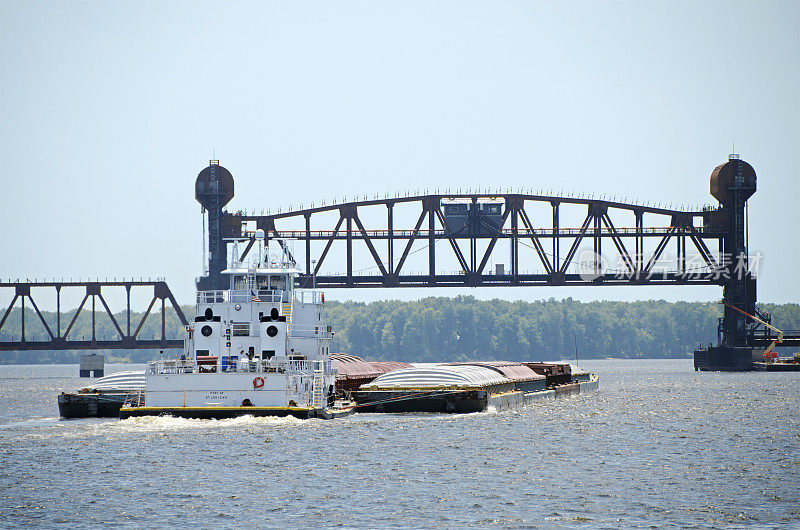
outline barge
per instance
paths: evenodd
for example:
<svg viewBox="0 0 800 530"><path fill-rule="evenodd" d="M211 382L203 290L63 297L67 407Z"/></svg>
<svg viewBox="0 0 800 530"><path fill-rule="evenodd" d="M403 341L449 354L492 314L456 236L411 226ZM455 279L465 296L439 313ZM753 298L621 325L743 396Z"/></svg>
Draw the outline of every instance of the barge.
<svg viewBox="0 0 800 530"><path fill-rule="evenodd" d="M793 371L800 371L800 352L793 354L793 357L776 358L771 362L758 362L754 361L751 368L756 371L786 372Z"/></svg>
<svg viewBox="0 0 800 530"><path fill-rule="evenodd" d="M134 399L143 400L142 394L145 388L145 375L143 371L127 371L99 378L90 385L75 393L61 393L58 397L59 414L63 418L110 417L118 417L120 409L125 402Z"/></svg>
<svg viewBox="0 0 800 530"><path fill-rule="evenodd" d="M360 387L353 395L358 410L363 412L408 413L415 412L460 413L484 412L488 410L501 411L520 407L537 400L588 392L597 390L599 382L598 375L577 371L573 379L570 364L561 363L469 362L461 363L420 365L387 373Z"/></svg>

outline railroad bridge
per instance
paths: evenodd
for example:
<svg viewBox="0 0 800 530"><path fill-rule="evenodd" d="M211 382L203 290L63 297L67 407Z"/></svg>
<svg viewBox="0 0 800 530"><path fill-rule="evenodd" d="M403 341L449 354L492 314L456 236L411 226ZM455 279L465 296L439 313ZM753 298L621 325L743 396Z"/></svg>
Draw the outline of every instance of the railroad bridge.
<svg viewBox="0 0 800 530"><path fill-rule="evenodd" d="M0 330L3 330L13 309L19 305L20 313L19 340L0 341L0 351L35 350L86 350L109 349L156 349L179 348L183 346L183 340L166 338L166 302L170 303L182 325L189 325L186 318L165 281L146 279L97 280L89 281L62 279L47 281L0 281L0 292L13 290L13 297L0 319ZM103 293L116 288L124 288L126 295L125 321L119 322L110 308ZM47 340L26 340L26 299L47 334ZM56 321L49 324L36 301L37 294L43 295L42 291L55 292L56 308ZM160 338L147 338L139 336L152 310L160 301ZM131 310L131 291L152 292L152 297L146 310L138 320L132 318L134 314ZM83 292L83 297L74 313L62 311L62 293L69 290ZM91 337L77 337L73 329L84 309L91 317ZM108 316L116 332L116 338L98 337L97 328L98 313ZM70 313L71 318L64 318Z"/></svg>
<svg viewBox="0 0 800 530"><path fill-rule="evenodd" d="M234 178L216 159L200 172L195 182L195 199L202 204L204 234L204 274L198 281L199 290L226 288L221 274L231 253L243 263L255 245L274 246L299 264L299 287L340 288L460 287L500 286L720 285L726 306L718 328L718 352L708 356L716 367L735 369L749 363L753 349L767 347L776 335L756 320L769 323L770 317L756 307L756 280L747 246L747 201L757 189L754 167L732 154L728 161L714 168L710 178L710 192L719 205L695 209L676 209L620 202L603 198L572 197L538 193L444 192L345 201L258 215L224 209L234 195ZM42 344L22 341L0 343L0 349L83 348L87 345L63 339L60 331ZM26 283L8 282L0 285L17 291L0 324L0 331L16 300L28 298L39 314ZM154 347L137 339L137 333L124 332L116 322L119 348ZM185 325L184 317L165 283L153 284L155 302L169 299ZM784 345L800 344L800 332L784 335ZM85 285L93 303L102 285ZM161 346L168 345L162 328ZM674 256L668 257L666 250L674 248ZM112 318L104 298L99 298Z"/></svg>

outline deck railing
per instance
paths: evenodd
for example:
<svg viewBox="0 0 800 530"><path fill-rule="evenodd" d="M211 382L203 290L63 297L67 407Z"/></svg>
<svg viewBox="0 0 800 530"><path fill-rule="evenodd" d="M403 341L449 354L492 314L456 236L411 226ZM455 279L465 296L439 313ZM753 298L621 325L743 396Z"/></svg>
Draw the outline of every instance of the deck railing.
<svg viewBox="0 0 800 530"><path fill-rule="evenodd" d="M322 291L313 289L295 289L294 292L294 300L300 303L311 304L320 304L324 302L324 295Z"/></svg>
<svg viewBox="0 0 800 530"><path fill-rule="evenodd" d="M265 290L254 291L242 290L211 290L207 291L197 291L197 303L201 303L252 302L263 302L280 303L289 301L289 296L285 291Z"/></svg>
<svg viewBox="0 0 800 530"><path fill-rule="evenodd" d="M208 291L197 291L197 303L251 302L256 301L278 303L289 302L292 296L285 291L271 290L247 291L249 290L206 290ZM299 303L314 304L320 304L324 302L324 295L322 291L310 289L295 289L293 292L293 299Z"/></svg>
<svg viewBox="0 0 800 530"><path fill-rule="evenodd" d="M330 360L325 362L312 360L292 360L282 359L278 361L271 359L252 361L248 359L238 359L234 357L228 357L223 359L222 365L202 363L198 363L195 359L180 360L182 359L152 361L148 364L147 373L163 375L216 373L218 370L224 373L280 373L297 374L312 373L316 370L323 370L330 373L332 367L339 367L332 365Z"/></svg>
<svg viewBox="0 0 800 530"><path fill-rule="evenodd" d="M295 338L307 338L328 339L332 339L334 333L330 331L330 327L318 326L305 326L291 325L289 328L289 336Z"/></svg>

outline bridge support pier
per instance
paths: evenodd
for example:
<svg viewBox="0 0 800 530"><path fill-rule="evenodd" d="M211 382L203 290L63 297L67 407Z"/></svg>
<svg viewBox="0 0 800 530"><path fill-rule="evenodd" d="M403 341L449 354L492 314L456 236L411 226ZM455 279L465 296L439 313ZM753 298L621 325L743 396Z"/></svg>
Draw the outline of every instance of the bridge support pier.
<svg viewBox="0 0 800 530"><path fill-rule="evenodd" d="M743 347L711 346L706 349L699 349L694 352L694 365L695 371L748 371L752 370L754 352L753 348Z"/></svg>

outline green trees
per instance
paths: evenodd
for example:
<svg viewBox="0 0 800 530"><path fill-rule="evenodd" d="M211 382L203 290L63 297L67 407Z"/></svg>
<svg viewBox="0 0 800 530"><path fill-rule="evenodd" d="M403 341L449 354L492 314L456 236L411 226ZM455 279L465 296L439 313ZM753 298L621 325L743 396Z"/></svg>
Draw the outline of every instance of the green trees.
<svg viewBox="0 0 800 530"><path fill-rule="evenodd" d="M722 316L721 306L715 303L649 301L621 302L610 301L582 303L569 298L562 300L553 299L531 302L497 300L481 301L468 295L454 298L427 298L413 302L381 301L368 304L329 302L326 307L327 320L336 332L332 349L359 355L372 360L435 361L456 357L456 335L460 336L459 359L548 360L574 357L576 339L580 358L620 358L687 357L701 343L716 341L717 319ZM773 314L773 323L785 329L800 329L800 304L775 305L766 303L765 308Z"/></svg>
<svg viewBox="0 0 800 530"><path fill-rule="evenodd" d="M335 332L331 350L347 352L373 360L394 360L426 362L448 359L531 360L548 360L574 357L576 339L580 358L624 358L687 357L701 343L716 341L717 319L722 315L721 306L715 303L648 301L624 302L609 301L582 303L570 298L562 300L551 299L532 302L496 300L480 301L470 295L452 298L432 297L416 301L332 302L326 303L326 320ZM0 352L0 363L77 362L79 352ZM763 304L763 308L772 314L774 324L785 330L800 329L800 304ZM158 351L123 351L106 352L107 358L140 362L158 357ZM26 311L26 336L28 340L44 340L48 335L34 312ZM20 313L14 311L0 332L0 340L18 340ZM91 339L91 315L85 312L76 322L69 337ZM114 339L119 335L108 317L98 312L97 339ZM160 338L160 314L153 314L146 321L139 335L145 338ZM183 337L183 328L173 311L168 309L166 317L168 339ZM52 330L55 326L55 314L43 313ZM183 306L188 319L193 319L193 307ZM62 332L71 318L62 315ZM141 317L134 315L132 324L133 330ZM123 328L124 315L116 315ZM460 336L458 357L456 335Z"/></svg>
<svg viewBox="0 0 800 530"><path fill-rule="evenodd" d="M78 363L79 354L88 353L82 351L44 351L0 352L0 364ZM108 362L145 362L159 357L159 350L114 350L103 352ZM49 340L49 335L33 309L25 309L26 341ZM115 340L119 338L119 332L101 307L96 313L95 337L99 340ZM84 309L78 317L69 333L69 338L75 340L90 340L92 336L91 312ZM17 308L9 316L0 333L0 341L20 341L21 313ZM161 312L153 312L148 316L138 335L140 339L161 339ZM173 309L168 308L165 317L166 338L184 338L184 328ZM56 314L52 312L42 311L43 316L53 334L56 334ZM62 313L61 324L61 334L63 335L73 318L75 311ZM123 330L127 332L127 324L124 312L115 314L115 319ZM134 333L143 315L134 313L131 317L131 332ZM188 319L194 319L194 306L180 307Z"/></svg>

